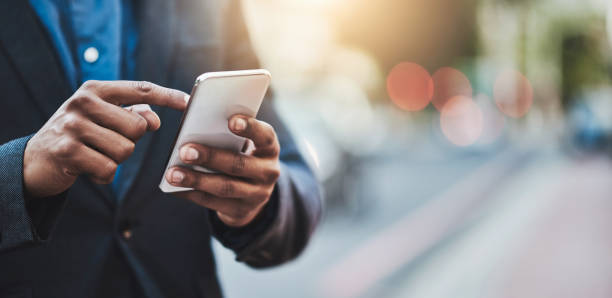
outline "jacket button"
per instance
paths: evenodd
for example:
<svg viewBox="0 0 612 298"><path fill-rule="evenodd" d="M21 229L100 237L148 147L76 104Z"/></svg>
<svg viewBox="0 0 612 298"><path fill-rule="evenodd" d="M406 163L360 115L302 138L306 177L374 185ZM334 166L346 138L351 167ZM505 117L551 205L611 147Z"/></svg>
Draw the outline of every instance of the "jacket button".
<svg viewBox="0 0 612 298"><path fill-rule="evenodd" d="M122 232L122 237L127 240L131 239L133 235L132 230L130 229L124 229Z"/></svg>

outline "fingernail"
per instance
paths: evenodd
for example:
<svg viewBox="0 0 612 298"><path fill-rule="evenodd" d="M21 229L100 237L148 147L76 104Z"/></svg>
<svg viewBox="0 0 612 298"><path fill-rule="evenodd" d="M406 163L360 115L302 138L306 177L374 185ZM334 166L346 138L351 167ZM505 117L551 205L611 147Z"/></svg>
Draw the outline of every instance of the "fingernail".
<svg viewBox="0 0 612 298"><path fill-rule="evenodd" d="M182 159L186 161L192 161L197 160L199 156L199 152L195 149L191 147L187 147L182 150Z"/></svg>
<svg viewBox="0 0 612 298"><path fill-rule="evenodd" d="M182 182L185 176L181 171L176 170L172 172L171 178L171 182L174 183L178 183Z"/></svg>
<svg viewBox="0 0 612 298"><path fill-rule="evenodd" d="M245 130L247 126L247 122L242 118L237 117L232 119L232 129L235 131L241 131Z"/></svg>
<svg viewBox="0 0 612 298"><path fill-rule="evenodd" d="M189 102L190 97L191 96L186 94L184 97L184 101L187 102Z"/></svg>

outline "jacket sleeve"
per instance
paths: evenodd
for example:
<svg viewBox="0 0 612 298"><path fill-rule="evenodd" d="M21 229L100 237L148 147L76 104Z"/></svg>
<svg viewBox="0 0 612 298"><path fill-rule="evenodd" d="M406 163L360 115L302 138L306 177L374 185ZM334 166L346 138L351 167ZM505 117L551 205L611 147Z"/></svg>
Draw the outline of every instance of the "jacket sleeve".
<svg viewBox="0 0 612 298"><path fill-rule="evenodd" d="M276 113L272 104L270 92L264 101L259 113L258 118L269 123L275 128L281 147L280 159L281 163L281 174L278 180L272 197L260 216L246 228L238 229L225 228L215 216L211 216L213 232L223 245L235 251L237 260L244 262L253 267L265 267L277 265L293 259L299 255L306 246L321 216L322 210L321 193L319 185L312 172L307 166L289 132ZM258 60L252 48L242 13L240 1L236 0L229 5L226 19L225 69L252 69L260 67Z"/></svg>
<svg viewBox="0 0 612 298"><path fill-rule="evenodd" d="M31 200L26 204L23 185L23 156L26 145L30 138L29 136L14 140L0 146L0 253L30 244L42 243L47 240L65 202L65 192L55 197Z"/></svg>

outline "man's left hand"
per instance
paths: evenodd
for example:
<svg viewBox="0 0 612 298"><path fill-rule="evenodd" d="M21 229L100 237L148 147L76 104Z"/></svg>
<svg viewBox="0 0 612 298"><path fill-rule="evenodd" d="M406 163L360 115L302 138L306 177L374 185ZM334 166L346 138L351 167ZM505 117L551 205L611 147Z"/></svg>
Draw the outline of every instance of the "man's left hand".
<svg viewBox="0 0 612 298"><path fill-rule="evenodd" d="M233 115L228 122L228 127L234 134L245 137L251 140L255 148L251 153L237 153L192 143L186 144L179 151L181 160L187 164L201 166L219 173L203 173L183 167L173 167L166 172L166 179L174 186L195 188L193 191L181 192L174 195L193 201L197 204L216 211L220 220L230 227L241 227L247 225L256 218L270 198L277 180L280 174L280 164L279 160L280 146L274 128L270 125L254 118L241 115Z"/></svg>

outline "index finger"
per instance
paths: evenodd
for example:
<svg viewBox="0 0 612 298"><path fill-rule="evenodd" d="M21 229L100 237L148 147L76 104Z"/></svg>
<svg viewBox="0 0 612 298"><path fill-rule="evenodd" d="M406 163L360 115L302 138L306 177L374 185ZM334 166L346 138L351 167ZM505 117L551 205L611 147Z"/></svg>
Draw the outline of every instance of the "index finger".
<svg viewBox="0 0 612 298"><path fill-rule="evenodd" d="M115 105L124 105L147 104L173 108L173 109L182 110L186 109L188 95L181 91L164 87L145 81L88 81L83 84L82 88L86 89L95 93L104 100Z"/></svg>

